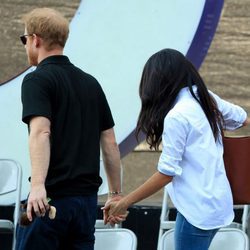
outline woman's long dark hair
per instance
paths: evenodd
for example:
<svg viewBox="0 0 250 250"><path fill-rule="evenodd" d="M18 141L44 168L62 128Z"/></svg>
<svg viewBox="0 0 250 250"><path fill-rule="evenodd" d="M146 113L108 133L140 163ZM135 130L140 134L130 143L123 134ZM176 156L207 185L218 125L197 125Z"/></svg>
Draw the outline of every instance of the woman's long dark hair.
<svg viewBox="0 0 250 250"><path fill-rule="evenodd" d="M173 49L165 49L156 53L149 58L144 67L139 88L139 93L141 101L141 110L138 119L136 131L136 137L138 138L139 133L142 132L146 135L146 140L150 147L151 148L158 149L162 139L163 125L164 119L172 107L180 90L184 87L188 87L193 97L195 98L202 108L209 122L216 142L221 132L223 136L223 118L214 99L209 93L201 77L196 69L191 62L187 60L183 54ZM195 95L192 88L193 84L197 86L198 99Z"/></svg>

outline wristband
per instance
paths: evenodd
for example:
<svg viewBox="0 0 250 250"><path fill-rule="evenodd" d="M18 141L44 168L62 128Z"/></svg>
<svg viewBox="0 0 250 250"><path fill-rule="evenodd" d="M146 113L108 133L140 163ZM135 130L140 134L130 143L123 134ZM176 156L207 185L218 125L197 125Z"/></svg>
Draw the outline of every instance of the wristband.
<svg viewBox="0 0 250 250"><path fill-rule="evenodd" d="M113 196L122 194L122 192L120 191L110 191L109 194L109 196Z"/></svg>

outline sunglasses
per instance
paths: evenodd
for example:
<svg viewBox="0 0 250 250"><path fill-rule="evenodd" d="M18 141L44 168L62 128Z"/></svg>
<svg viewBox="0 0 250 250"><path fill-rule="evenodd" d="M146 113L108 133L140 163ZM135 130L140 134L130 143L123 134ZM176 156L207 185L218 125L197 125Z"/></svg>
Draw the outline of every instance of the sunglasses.
<svg viewBox="0 0 250 250"><path fill-rule="evenodd" d="M25 44L26 46L27 40L28 35L29 36L33 36L33 34L26 34L21 36L20 35L20 39L24 46Z"/></svg>

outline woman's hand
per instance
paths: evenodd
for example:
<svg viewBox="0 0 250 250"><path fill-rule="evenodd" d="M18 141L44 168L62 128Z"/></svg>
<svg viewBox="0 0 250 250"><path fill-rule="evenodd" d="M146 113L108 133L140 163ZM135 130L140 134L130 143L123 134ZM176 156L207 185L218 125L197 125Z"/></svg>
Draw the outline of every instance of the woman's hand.
<svg viewBox="0 0 250 250"><path fill-rule="evenodd" d="M127 213L128 205L127 206L126 201L124 198L116 202L112 202L110 203L109 212L108 211L109 216L125 215Z"/></svg>
<svg viewBox="0 0 250 250"><path fill-rule="evenodd" d="M248 126L250 123L250 118L247 118L243 124L243 126Z"/></svg>
<svg viewBox="0 0 250 250"><path fill-rule="evenodd" d="M126 220L126 216L127 217L129 212L127 210L128 206L124 202L125 199L121 197L119 198L112 198L112 199L107 201L104 207L102 208L104 216L104 223L110 223L112 226Z"/></svg>

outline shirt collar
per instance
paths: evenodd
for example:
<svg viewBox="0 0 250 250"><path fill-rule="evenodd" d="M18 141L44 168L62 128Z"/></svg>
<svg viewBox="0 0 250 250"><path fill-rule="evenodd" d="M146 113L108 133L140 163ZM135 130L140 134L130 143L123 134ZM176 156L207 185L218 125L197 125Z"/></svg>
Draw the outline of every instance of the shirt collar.
<svg viewBox="0 0 250 250"><path fill-rule="evenodd" d="M55 55L47 57L40 62L37 67L38 67L48 64L69 64L70 62L67 56L61 55Z"/></svg>
<svg viewBox="0 0 250 250"><path fill-rule="evenodd" d="M185 87L181 89L178 95L178 97L187 96L189 95L190 97L191 93L189 89L189 87ZM195 85L193 85L192 88L195 94L197 93L197 86Z"/></svg>
<svg viewBox="0 0 250 250"><path fill-rule="evenodd" d="M189 89L189 87L185 87L183 88L179 91L179 92L173 105L173 106L179 101L184 98L193 98L193 97ZM197 87L198 86L194 85L192 87L194 93L198 98L197 93Z"/></svg>

